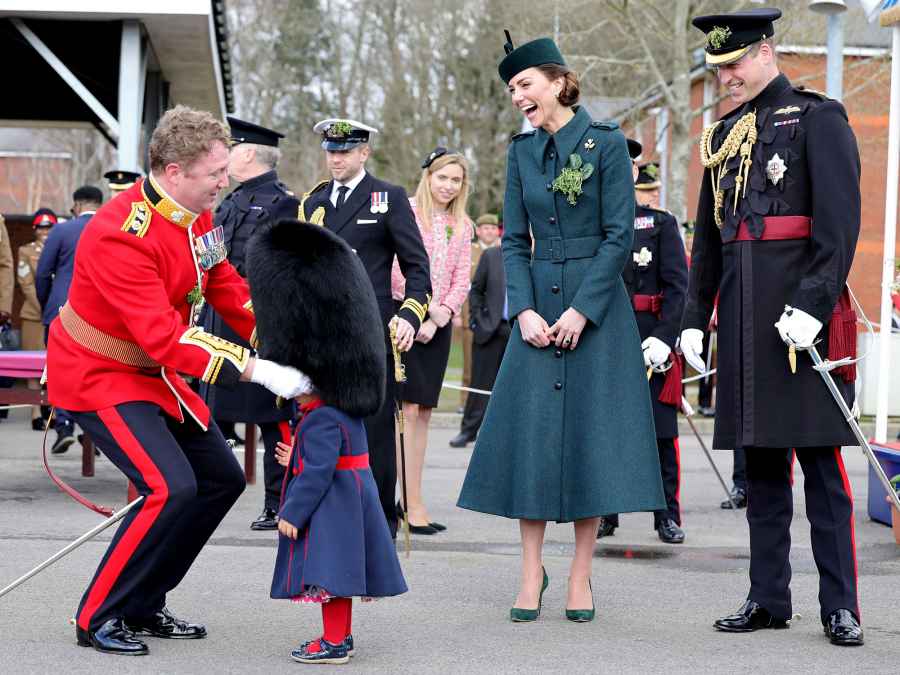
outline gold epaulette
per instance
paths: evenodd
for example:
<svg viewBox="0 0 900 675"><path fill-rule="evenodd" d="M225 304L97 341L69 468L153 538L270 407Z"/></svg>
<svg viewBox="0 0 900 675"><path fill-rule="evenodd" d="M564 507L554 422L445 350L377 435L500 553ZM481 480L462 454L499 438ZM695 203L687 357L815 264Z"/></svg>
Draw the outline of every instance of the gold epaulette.
<svg viewBox="0 0 900 675"><path fill-rule="evenodd" d="M330 180L323 180L318 183L310 190L304 193L300 201L298 208L298 219L305 222L311 222L312 215L308 217L305 211L305 204L308 198L313 194L324 188L328 184L330 183ZM320 222L315 224L321 225L323 223ZM324 217L324 209L322 214Z"/></svg>

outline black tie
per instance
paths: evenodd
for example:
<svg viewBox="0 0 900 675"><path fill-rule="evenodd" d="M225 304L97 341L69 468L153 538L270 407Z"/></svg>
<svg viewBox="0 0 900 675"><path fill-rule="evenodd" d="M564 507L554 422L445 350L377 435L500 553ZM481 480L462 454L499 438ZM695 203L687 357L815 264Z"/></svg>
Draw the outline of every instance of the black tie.
<svg viewBox="0 0 900 675"><path fill-rule="evenodd" d="M335 206L337 210L340 210L346 199L346 196L349 190L348 186L340 186L338 189L338 194Z"/></svg>

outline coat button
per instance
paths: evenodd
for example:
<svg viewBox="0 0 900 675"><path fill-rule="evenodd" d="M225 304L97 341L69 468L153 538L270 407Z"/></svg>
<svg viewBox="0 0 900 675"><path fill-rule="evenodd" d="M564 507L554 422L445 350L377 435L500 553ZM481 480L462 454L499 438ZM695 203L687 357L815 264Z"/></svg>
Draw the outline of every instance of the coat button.
<svg viewBox="0 0 900 675"><path fill-rule="evenodd" d="M555 390L561 390L563 386L561 382L559 381L557 381L554 385Z"/></svg>
<svg viewBox="0 0 900 675"><path fill-rule="evenodd" d="M558 294L560 291L560 289L558 285L554 285L553 287L552 285L551 292L554 294Z"/></svg>
<svg viewBox="0 0 900 675"><path fill-rule="evenodd" d="M551 216L549 219L549 223L551 224L555 224L556 222L556 218Z"/></svg>
<svg viewBox="0 0 900 675"><path fill-rule="evenodd" d="M552 190L552 183L549 183L549 181L546 185L546 189L549 191Z"/></svg>
<svg viewBox="0 0 900 675"><path fill-rule="evenodd" d="M555 357L557 358L561 358L563 354L562 350L558 349L556 349L555 352Z"/></svg>
<svg viewBox="0 0 900 675"><path fill-rule="evenodd" d="M549 154L549 158L551 159L555 159L555 152L553 151L552 150Z"/></svg>

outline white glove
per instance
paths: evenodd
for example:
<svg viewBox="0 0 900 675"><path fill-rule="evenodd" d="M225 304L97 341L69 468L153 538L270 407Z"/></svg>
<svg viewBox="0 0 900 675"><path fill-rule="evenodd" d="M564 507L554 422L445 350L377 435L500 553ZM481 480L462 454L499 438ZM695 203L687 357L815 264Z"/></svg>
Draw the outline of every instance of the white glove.
<svg viewBox="0 0 900 675"><path fill-rule="evenodd" d="M821 322L802 310L785 305L785 311L774 325L778 331L781 338L787 345L794 345L801 348L809 348L824 325Z"/></svg>
<svg viewBox="0 0 900 675"><path fill-rule="evenodd" d="M286 399L290 399L305 393L312 391L312 384L308 377L294 367L284 366L272 361L257 358L255 364L250 381L261 385L273 393Z"/></svg>
<svg viewBox="0 0 900 675"><path fill-rule="evenodd" d="M681 351L689 365L691 365L698 373L702 374L706 372L706 365L701 356L703 349L703 332L695 328L690 328L682 331L679 344Z"/></svg>
<svg viewBox="0 0 900 675"><path fill-rule="evenodd" d="M666 363L671 352L671 348L658 338L654 337L648 337L641 344L643 352L645 366L650 367L658 367Z"/></svg>

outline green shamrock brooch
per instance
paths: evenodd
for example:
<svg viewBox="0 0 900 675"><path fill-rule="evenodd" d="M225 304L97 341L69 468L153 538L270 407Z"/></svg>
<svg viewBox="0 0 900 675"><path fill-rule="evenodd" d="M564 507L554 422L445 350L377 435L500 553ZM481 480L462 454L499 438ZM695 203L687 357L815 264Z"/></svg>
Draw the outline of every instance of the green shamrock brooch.
<svg viewBox="0 0 900 675"><path fill-rule="evenodd" d="M552 184L553 191L561 192L565 194L568 203L573 206L577 204L577 197L583 193L582 186L585 181L592 175L594 168L592 164L584 162L578 154L570 154L567 165L555 179Z"/></svg>

